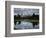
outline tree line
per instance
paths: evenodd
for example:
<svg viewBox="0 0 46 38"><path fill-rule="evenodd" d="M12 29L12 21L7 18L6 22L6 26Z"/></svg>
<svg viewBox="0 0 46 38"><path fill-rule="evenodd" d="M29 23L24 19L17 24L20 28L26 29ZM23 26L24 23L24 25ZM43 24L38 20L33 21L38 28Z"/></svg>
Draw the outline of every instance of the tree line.
<svg viewBox="0 0 46 38"><path fill-rule="evenodd" d="M34 12L32 16L26 16L20 17L22 16L18 14L17 17L15 14L14 17L14 21L16 19L20 20L18 19L30 19L35 20L39 20L39 15L35 15Z"/></svg>

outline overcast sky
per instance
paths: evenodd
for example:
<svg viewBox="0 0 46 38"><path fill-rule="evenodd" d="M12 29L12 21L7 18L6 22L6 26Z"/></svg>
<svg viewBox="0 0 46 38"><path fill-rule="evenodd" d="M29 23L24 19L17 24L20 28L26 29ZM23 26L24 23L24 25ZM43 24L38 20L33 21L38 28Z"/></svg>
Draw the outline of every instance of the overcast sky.
<svg viewBox="0 0 46 38"><path fill-rule="evenodd" d="M34 13L37 15L39 15L39 9L35 9L25 8L14 8L14 15L17 15L18 14L22 16L28 15L32 15Z"/></svg>

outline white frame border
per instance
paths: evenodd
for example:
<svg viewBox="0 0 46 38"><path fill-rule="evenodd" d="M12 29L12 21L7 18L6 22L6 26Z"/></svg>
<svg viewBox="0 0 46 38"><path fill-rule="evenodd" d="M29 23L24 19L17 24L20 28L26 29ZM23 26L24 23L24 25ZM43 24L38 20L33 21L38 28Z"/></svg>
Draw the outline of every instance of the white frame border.
<svg viewBox="0 0 46 38"><path fill-rule="evenodd" d="M16 5L11 5L11 33L33 33L38 32L42 32L42 6L28 6ZM30 8L39 9L39 11L40 17L39 15L40 21L39 19L40 24L39 25L40 29L35 29L23 30L14 30L14 25L13 27L14 23L14 19L13 21L14 15L14 10L13 12L14 8Z"/></svg>

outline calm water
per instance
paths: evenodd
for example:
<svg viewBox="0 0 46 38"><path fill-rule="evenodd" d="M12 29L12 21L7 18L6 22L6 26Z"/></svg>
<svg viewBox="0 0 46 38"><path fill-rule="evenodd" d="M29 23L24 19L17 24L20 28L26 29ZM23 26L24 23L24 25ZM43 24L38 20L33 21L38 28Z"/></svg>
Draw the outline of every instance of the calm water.
<svg viewBox="0 0 46 38"><path fill-rule="evenodd" d="M39 29L39 24L35 24L33 28L33 25L34 23L23 21L20 22L22 23L16 22L16 26L15 24L14 27L15 30L18 29L16 30L21 29Z"/></svg>

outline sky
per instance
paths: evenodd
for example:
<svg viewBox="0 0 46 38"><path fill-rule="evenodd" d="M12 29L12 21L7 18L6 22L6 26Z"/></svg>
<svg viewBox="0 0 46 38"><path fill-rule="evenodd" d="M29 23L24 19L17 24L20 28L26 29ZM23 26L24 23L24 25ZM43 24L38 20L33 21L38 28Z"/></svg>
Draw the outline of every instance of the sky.
<svg viewBox="0 0 46 38"><path fill-rule="evenodd" d="M39 9L35 9L25 8L14 8L14 15L20 14L18 15L24 16L33 15L33 13L36 13L34 14L39 15Z"/></svg>

